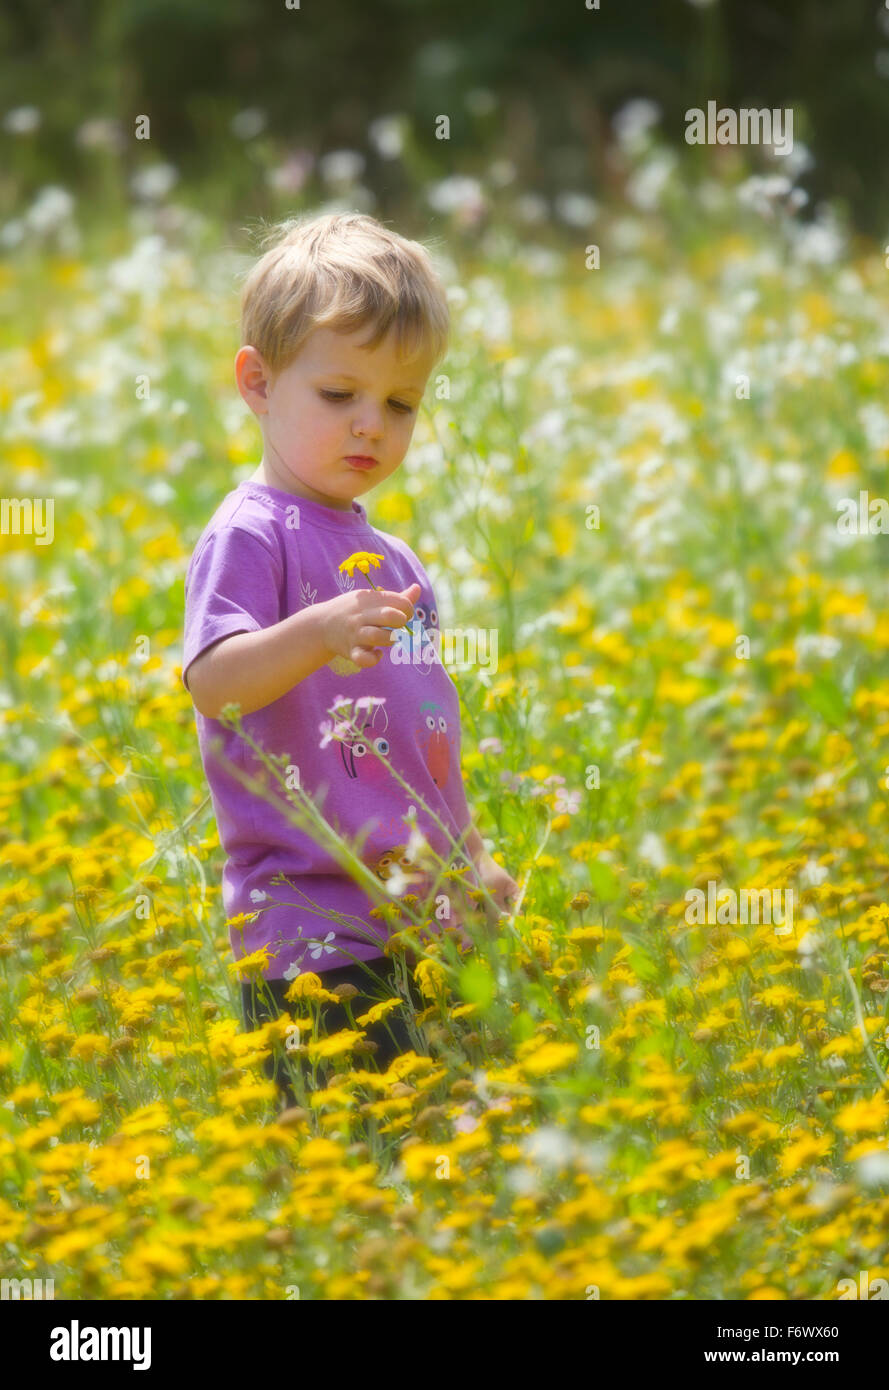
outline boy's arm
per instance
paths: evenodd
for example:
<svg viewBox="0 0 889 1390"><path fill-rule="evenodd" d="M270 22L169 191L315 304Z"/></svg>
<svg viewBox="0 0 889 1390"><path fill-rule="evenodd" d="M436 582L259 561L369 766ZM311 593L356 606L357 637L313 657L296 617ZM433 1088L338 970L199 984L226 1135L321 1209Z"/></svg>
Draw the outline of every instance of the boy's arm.
<svg viewBox="0 0 889 1390"><path fill-rule="evenodd" d="M481 836L473 821L470 831L464 842L467 852L476 864L479 864L482 859L489 859L490 857L485 849L483 841Z"/></svg>
<svg viewBox="0 0 889 1390"><path fill-rule="evenodd" d="M522 896L519 886L506 869L485 850L483 841L476 827L473 823L472 827L464 842L467 852L473 860L479 881L493 900L495 908L485 901L484 908L489 923L496 923L498 919L497 908L502 913L517 908Z"/></svg>
<svg viewBox="0 0 889 1390"><path fill-rule="evenodd" d="M263 533L261 520L248 515L245 526L227 524L211 535L194 555L187 574L182 681L200 715L217 720L225 704L238 703L244 716L272 703L332 658L325 633L333 600L307 606L282 619L284 572L282 557L274 540Z"/></svg>
<svg viewBox="0 0 889 1390"><path fill-rule="evenodd" d="M326 645L325 626L328 616L328 603L312 604L277 623L257 631L243 631L223 638L200 654L188 667L186 684L198 713L217 720L225 703L238 703L244 716L275 701L330 660L334 654Z"/></svg>

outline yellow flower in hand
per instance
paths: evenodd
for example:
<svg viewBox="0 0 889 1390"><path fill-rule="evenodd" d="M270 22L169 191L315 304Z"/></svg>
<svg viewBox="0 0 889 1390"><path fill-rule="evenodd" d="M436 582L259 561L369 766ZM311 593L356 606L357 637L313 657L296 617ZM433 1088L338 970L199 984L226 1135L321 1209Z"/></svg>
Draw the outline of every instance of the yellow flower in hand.
<svg viewBox="0 0 889 1390"><path fill-rule="evenodd" d="M367 577L371 564L378 569L384 556L370 552L355 552L344 560L338 567L341 572L346 572L352 578L356 567Z"/></svg>

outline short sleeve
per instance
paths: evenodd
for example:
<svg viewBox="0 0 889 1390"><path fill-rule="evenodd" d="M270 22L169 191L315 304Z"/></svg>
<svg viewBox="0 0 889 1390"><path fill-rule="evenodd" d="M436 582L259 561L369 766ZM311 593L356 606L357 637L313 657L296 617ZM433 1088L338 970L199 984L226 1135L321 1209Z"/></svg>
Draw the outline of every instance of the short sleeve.
<svg viewBox="0 0 889 1390"><path fill-rule="evenodd" d="M272 549L250 532L230 525L211 534L192 558L185 580L185 611L182 664L182 681L187 691L186 673L192 662L208 648L223 638L239 632L261 630L280 621L281 561Z"/></svg>

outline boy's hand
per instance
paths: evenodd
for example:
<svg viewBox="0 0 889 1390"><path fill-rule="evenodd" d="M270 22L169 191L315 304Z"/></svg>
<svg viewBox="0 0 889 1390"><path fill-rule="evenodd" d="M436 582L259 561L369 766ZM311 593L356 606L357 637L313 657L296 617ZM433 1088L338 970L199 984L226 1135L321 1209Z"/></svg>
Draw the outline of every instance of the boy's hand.
<svg viewBox="0 0 889 1390"><path fill-rule="evenodd" d="M481 851L474 859L477 878L494 900L495 907L484 897L480 904L461 899L458 904L461 911L479 911L480 906L484 907L486 919L485 926L489 934L495 931L505 913L510 911L521 890L508 873L486 851ZM455 932L457 941L463 951L474 950L475 942L468 936L462 925L449 929ZM471 888L468 882L464 885L467 890Z"/></svg>
<svg viewBox="0 0 889 1390"><path fill-rule="evenodd" d="M494 900L500 910L499 915L485 899L484 904L490 924L495 924L503 914L511 911L519 895L519 887L506 870L485 852L475 861L477 873L480 881Z"/></svg>
<svg viewBox="0 0 889 1390"><path fill-rule="evenodd" d="M413 614L414 606L421 592L421 585L415 581L403 592L380 590L358 589L327 601L323 606L328 612L324 628L324 637L331 656L338 656L350 660L359 667L374 667L384 655L375 648L392 646L391 629L404 627Z"/></svg>

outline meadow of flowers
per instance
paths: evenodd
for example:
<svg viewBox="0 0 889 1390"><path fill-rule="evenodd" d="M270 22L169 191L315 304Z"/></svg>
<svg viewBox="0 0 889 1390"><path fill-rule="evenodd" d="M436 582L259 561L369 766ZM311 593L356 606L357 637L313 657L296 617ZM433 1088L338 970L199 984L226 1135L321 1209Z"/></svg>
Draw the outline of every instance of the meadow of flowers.
<svg viewBox="0 0 889 1390"><path fill-rule="evenodd" d="M429 392L409 456L389 485L362 498L375 525L405 536L430 570L448 626L497 631L498 668L453 671L461 694L466 791L486 841L524 889L520 910L463 956L432 942L416 976L428 1007L416 1018L422 1045L380 1074L360 1048L361 1025L308 974L294 1003L324 1081L284 1114L261 1067L284 1022L245 1036L220 895L221 856L180 671L184 573L194 542L223 493L256 467L259 432L235 389L236 270L250 254L184 204L139 211L127 225L62 239L30 235L0 265L2 497L54 499L53 542L4 533L0 803L0 1262L3 1274L54 1278L57 1299L838 1299L843 1278L889 1278L889 1107L887 1103L889 640L884 535L838 527L840 499L882 495L889 461L889 296L882 248L856 241L830 213L802 222L788 185L728 166L695 182L643 126L625 132L626 199L597 209L570 203L559 226L497 190L496 212L475 236L455 233L448 263L454 326L444 389ZM794 892L793 923L689 920L687 894L717 888ZM77 204L56 215L77 228Z"/></svg>

